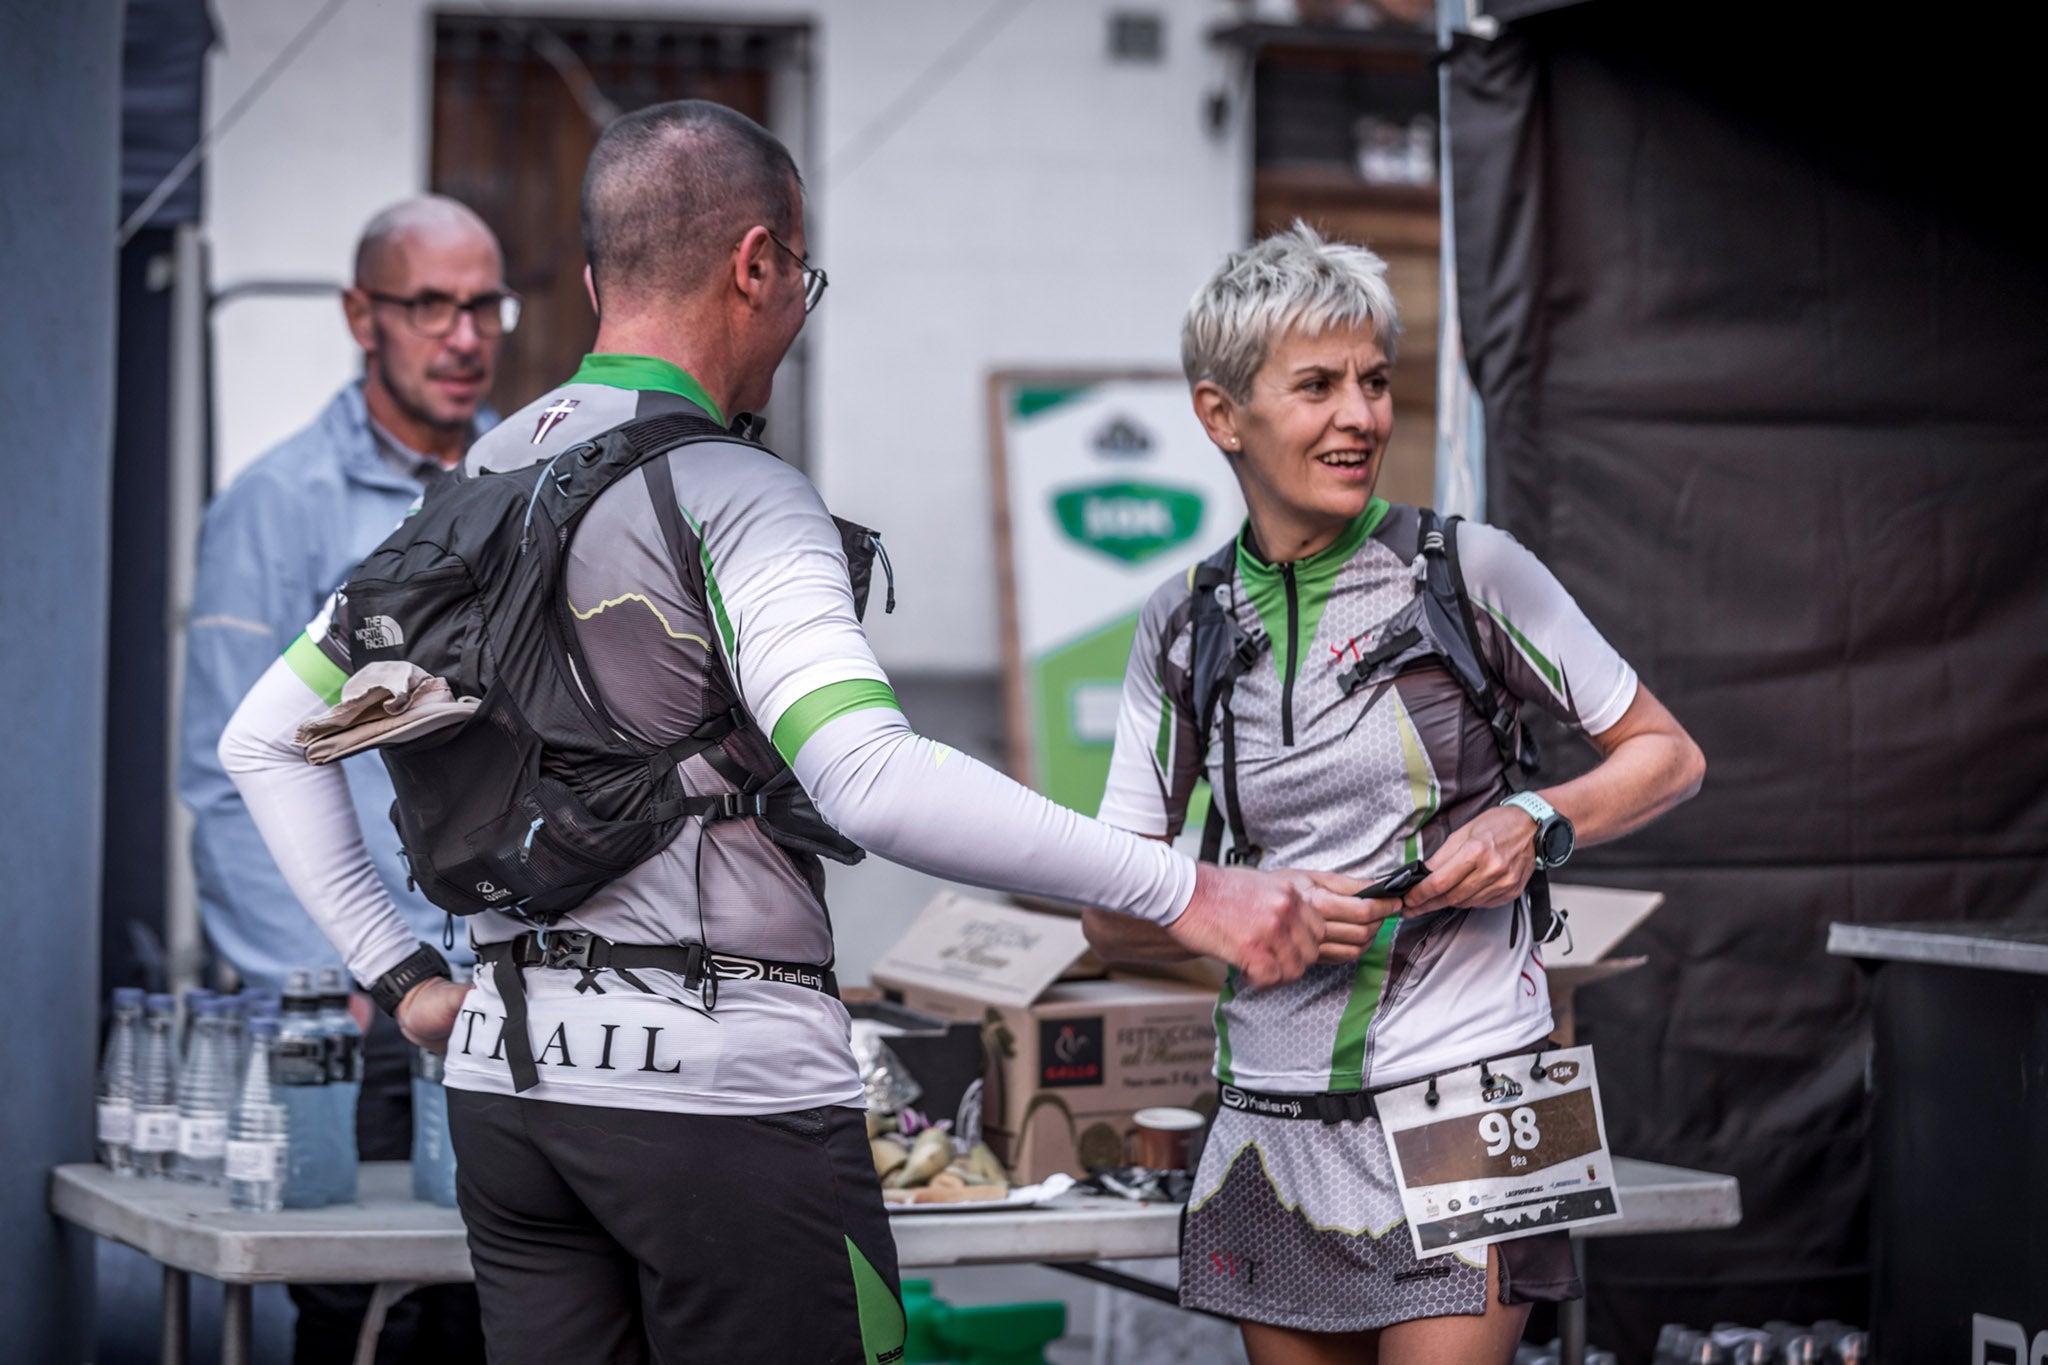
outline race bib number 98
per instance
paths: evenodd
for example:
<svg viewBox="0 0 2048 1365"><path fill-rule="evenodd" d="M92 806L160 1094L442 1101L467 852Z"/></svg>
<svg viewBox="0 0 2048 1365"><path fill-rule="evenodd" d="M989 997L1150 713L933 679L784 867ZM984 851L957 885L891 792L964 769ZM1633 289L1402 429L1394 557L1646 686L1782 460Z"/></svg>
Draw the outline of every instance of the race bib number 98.
<svg viewBox="0 0 2048 1365"><path fill-rule="evenodd" d="M1424 1257L1620 1216L1590 1047L1496 1059L1484 1071L1475 1066L1436 1078L1437 1103L1428 1103L1428 1080L1380 1093L1377 1107L1396 1171L1417 1256Z"/></svg>

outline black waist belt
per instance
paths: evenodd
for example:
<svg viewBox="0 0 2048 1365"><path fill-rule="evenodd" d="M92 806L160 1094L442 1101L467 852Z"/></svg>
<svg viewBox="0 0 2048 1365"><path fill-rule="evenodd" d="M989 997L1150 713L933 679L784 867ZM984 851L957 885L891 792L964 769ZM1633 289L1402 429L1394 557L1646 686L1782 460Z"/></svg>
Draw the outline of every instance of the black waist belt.
<svg viewBox="0 0 2048 1365"><path fill-rule="evenodd" d="M1222 1083L1219 1087L1219 1104L1225 1108L1269 1118L1315 1120L1330 1125L1361 1121L1367 1117L1377 1117L1375 1092L1366 1090L1312 1093L1290 1093L1257 1091Z"/></svg>
<svg viewBox="0 0 2048 1365"><path fill-rule="evenodd" d="M1250 1090L1229 1083L1219 1083L1219 1106L1268 1118L1315 1120L1328 1125L1359 1122L1369 1116L1378 1119L1376 1097L1387 1090L1403 1088L1416 1082L1408 1081L1373 1089L1314 1093L1287 1093ZM1439 1101L1438 1077L1476 1067L1482 1087L1491 1087L1498 1077L1492 1070L1492 1058L1429 1075L1424 1100L1433 1109ZM1533 1046L1535 1054L1530 1071L1532 1079L1542 1075L1542 1053L1557 1048L1548 1038Z"/></svg>
<svg viewBox="0 0 2048 1365"><path fill-rule="evenodd" d="M666 970L682 976L685 988L699 994L704 1010L715 1009L719 979L768 981L815 990L838 998L836 979L831 967L713 952L701 944L653 945L616 943L586 931L549 930L523 933L509 940L478 946L477 957L493 968L493 979L505 1007L506 1054L516 1092L524 1092L538 1084L538 1073L531 1047L522 970L528 967L584 971L583 989L599 971L613 970L639 989L656 994L632 976L632 969Z"/></svg>

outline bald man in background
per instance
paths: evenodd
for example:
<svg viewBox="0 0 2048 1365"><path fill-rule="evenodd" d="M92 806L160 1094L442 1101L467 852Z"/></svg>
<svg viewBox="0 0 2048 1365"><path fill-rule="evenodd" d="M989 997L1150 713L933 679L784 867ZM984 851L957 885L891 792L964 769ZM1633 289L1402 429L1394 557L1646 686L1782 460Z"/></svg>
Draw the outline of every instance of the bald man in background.
<svg viewBox="0 0 2048 1365"><path fill-rule="evenodd" d="M195 816L193 852L202 917L213 945L245 983L276 991L291 968L340 965L340 958L294 899L216 755L217 740L239 701L361 558L386 537L427 484L457 466L472 441L496 421L485 405L501 338L517 324L518 300L505 285L499 243L479 217L455 200L425 195L396 204L372 218L357 245L353 285L341 294L346 322L364 357L361 377L343 386L313 423L259 458L213 501L204 520L187 649L181 728L180 794ZM357 1120L358 1149L364 1160L406 1159L411 1137L409 1050L388 1018L376 1012L369 1026ZM420 1292L391 1310L379 1365L418 1360L444 1365L483 1358L473 1289L443 1286ZM423 937L441 938L445 915L408 887L389 813L394 793L381 759L371 752L346 761L350 790L378 873L405 917ZM299 1318L294 1365L350 1361L368 1287L294 1286Z"/></svg>

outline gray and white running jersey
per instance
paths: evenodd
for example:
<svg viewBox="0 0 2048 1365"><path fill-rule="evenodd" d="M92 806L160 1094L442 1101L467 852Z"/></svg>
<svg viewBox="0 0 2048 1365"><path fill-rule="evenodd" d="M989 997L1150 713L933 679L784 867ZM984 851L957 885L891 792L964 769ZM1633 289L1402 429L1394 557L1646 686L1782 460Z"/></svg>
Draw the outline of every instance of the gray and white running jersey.
<svg viewBox="0 0 2048 1365"><path fill-rule="evenodd" d="M1267 564L1240 535L1229 608L1243 627L1269 635L1273 647L1236 683L1233 700L1240 806L1264 867L1299 867L1375 878L1435 851L1452 831L1509 794L1490 732L1447 670L1431 663L1345 696L1337 680L1417 593L1418 511L1376 500L1334 545L1292 565ZM1356 965L1315 965L1296 982L1257 991L1232 976L1216 1006L1219 1079L1255 1089L1302 1092L1381 1087L1508 1053L1547 1034L1551 1020L1540 950L1533 947L1524 902L1388 920ZM1464 521L1456 541L1482 649L1507 691L1585 734L1598 734L1619 720L1635 697L1637 677L1544 566L1504 531ZM1190 711L1191 571L1156 590L1143 610L1127 670L1111 771L1099 819L1144 835L1172 837L1181 831L1198 777L1221 785L1220 723L1203 752Z"/></svg>
<svg viewBox="0 0 2048 1365"><path fill-rule="evenodd" d="M816 490L800 472L754 447L705 441L666 455L689 528L701 545L707 592L686 593L661 531L643 473L629 474L592 503L569 546L564 583L594 688L619 726L652 746L673 743L707 717L710 673L727 668L759 730L790 758L823 722L865 706L897 705L855 619L842 541ZM700 1113L776 1111L861 1102L861 1086L847 1046L848 1017L840 1002L818 991L770 982L722 982L714 1019L677 1004L692 998L671 973L635 970L651 997L610 971L580 989L576 971L526 971L533 1050L542 1080L533 1098ZM558 924L634 944L705 942L718 952L825 965L834 953L821 882L808 879L756 821L690 822L667 848L597 892ZM469 472L525 468L630 420L676 412L722 416L687 374L666 362L635 356L593 355L571 381L516 412L470 449ZM512 1093L502 1047L503 1007L490 973L482 973L449 1046L446 1083L457 1088ZM508 915L488 911L467 921L476 945L506 940L532 927ZM736 789L700 755L681 766L686 791L710 795ZM332 664L347 672L346 640L334 629L309 632Z"/></svg>

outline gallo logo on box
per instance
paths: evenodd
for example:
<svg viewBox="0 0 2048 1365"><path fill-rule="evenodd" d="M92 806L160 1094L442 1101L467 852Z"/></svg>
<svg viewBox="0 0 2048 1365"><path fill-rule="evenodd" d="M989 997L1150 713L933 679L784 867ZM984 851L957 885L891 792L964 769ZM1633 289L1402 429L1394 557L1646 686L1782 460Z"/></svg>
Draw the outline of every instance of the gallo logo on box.
<svg viewBox="0 0 2048 1365"><path fill-rule="evenodd" d="M1101 1015L1083 1018L1042 1020L1039 1026L1040 1085L1047 1088L1098 1085L1103 1084L1103 1020Z"/></svg>

